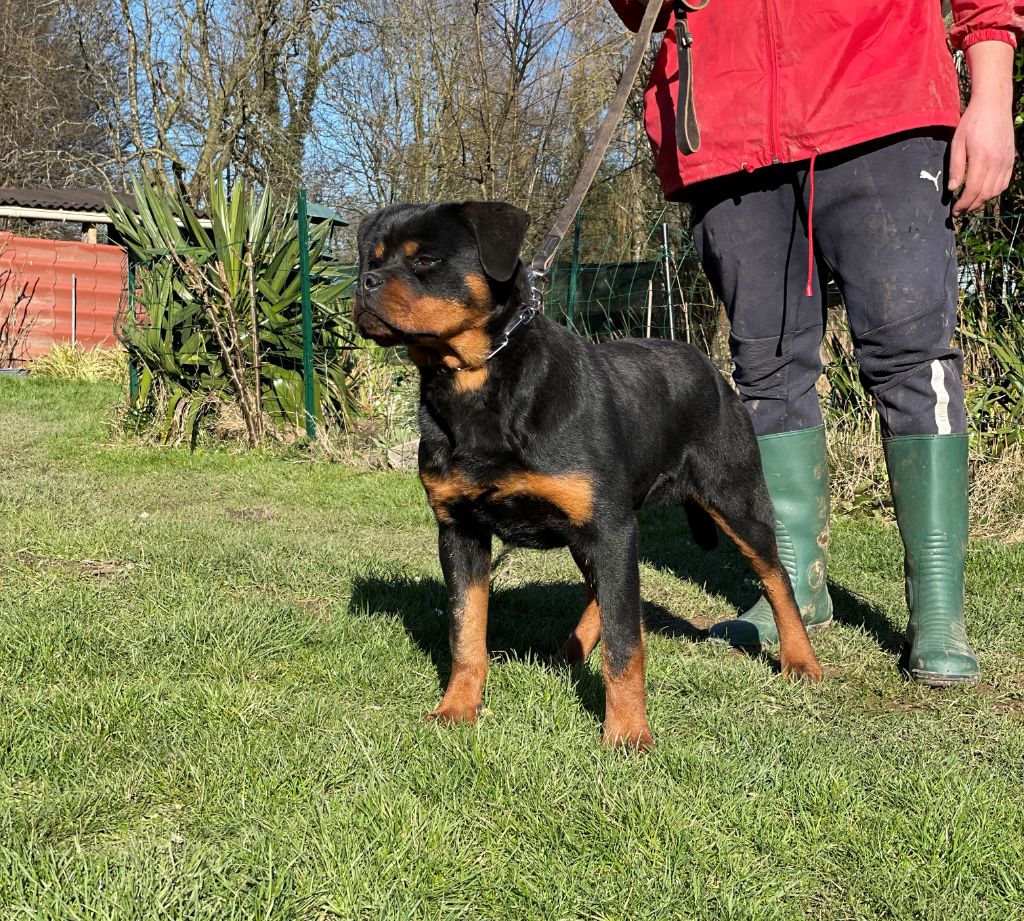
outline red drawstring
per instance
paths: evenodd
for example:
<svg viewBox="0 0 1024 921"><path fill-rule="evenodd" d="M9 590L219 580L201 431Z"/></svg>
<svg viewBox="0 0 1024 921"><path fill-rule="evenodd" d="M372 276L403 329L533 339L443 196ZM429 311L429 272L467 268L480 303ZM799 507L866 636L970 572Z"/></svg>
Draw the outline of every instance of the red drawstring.
<svg viewBox="0 0 1024 921"><path fill-rule="evenodd" d="M814 259L813 226L813 215L815 188L814 170L817 156L819 151L815 148L810 159L809 176L809 197L807 226L808 236L808 263L805 296L810 297L814 296L813 283Z"/></svg>

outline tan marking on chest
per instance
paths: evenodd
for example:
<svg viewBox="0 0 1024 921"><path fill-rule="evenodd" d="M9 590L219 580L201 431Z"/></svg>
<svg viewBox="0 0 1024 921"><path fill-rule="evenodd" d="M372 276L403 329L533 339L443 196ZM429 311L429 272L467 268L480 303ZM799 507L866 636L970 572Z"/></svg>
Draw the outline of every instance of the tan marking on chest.
<svg viewBox="0 0 1024 921"><path fill-rule="evenodd" d="M421 481L427 494L428 501L438 521L445 524L451 524L450 506L458 501L471 500L480 495L482 488L472 483L457 470L446 476L420 472Z"/></svg>
<svg viewBox="0 0 1024 921"><path fill-rule="evenodd" d="M505 475L495 483L497 498L524 496L547 502L557 507L576 525L582 525L591 519L593 508L593 484L588 476L578 473L551 475L528 471Z"/></svg>
<svg viewBox="0 0 1024 921"><path fill-rule="evenodd" d="M488 484L474 483L458 470L446 477L421 472L421 478L431 506L440 522L451 523L450 506L459 501L475 501L486 493L489 500L498 501L518 497L529 498L545 502L556 507L576 526L586 524L593 515L593 483L587 475L580 473L552 475L529 471L507 474Z"/></svg>
<svg viewBox="0 0 1024 921"><path fill-rule="evenodd" d="M606 695L606 709L603 734L603 744L647 751L654 745L647 719L645 697L645 655L642 635L640 642L625 668L617 672L611 668L607 652L603 658L602 666Z"/></svg>

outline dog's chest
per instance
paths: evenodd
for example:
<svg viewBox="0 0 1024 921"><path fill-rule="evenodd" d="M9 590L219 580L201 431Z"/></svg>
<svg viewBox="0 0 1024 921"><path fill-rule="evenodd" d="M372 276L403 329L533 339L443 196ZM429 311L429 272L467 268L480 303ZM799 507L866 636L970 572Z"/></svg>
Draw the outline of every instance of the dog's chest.
<svg viewBox="0 0 1024 921"><path fill-rule="evenodd" d="M521 467L467 463L433 471L421 469L420 477L437 520L441 524L483 527L495 533L505 542L524 546L547 547L565 545L572 536L592 521L594 512L594 491L592 478L583 471L548 473Z"/></svg>

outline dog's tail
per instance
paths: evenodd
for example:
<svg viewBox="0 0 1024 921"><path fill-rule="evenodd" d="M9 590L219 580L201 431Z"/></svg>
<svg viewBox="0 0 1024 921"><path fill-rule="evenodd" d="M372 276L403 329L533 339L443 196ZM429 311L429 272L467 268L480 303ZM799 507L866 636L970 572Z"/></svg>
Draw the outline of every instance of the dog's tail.
<svg viewBox="0 0 1024 921"><path fill-rule="evenodd" d="M698 504L692 500L685 500L684 505L689 527L695 542L702 550L709 551L714 550L718 543L718 533L716 525L710 515Z"/></svg>

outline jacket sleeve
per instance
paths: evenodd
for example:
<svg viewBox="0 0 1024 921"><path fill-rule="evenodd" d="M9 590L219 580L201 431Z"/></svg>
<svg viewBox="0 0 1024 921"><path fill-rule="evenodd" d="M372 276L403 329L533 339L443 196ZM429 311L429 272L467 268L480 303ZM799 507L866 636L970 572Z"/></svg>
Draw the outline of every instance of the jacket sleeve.
<svg viewBox="0 0 1024 921"><path fill-rule="evenodd" d="M1003 41L1016 48L1024 35L1024 0L952 0L954 23L950 35L950 41L954 48L965 49L978 42L994 40Z"/></svg>
<svg viewBox="0 0 1024 921"><path fill-rule="evenodd" d="M633 32L638 32L645 10L645 5L637 0L610 0L612 6L626 27ZM656 21L653 29L657 32L667 30L672 8L671 2L664 2L663 8ZM650 2L662 2L662 0L650 0Z"/></svg>

